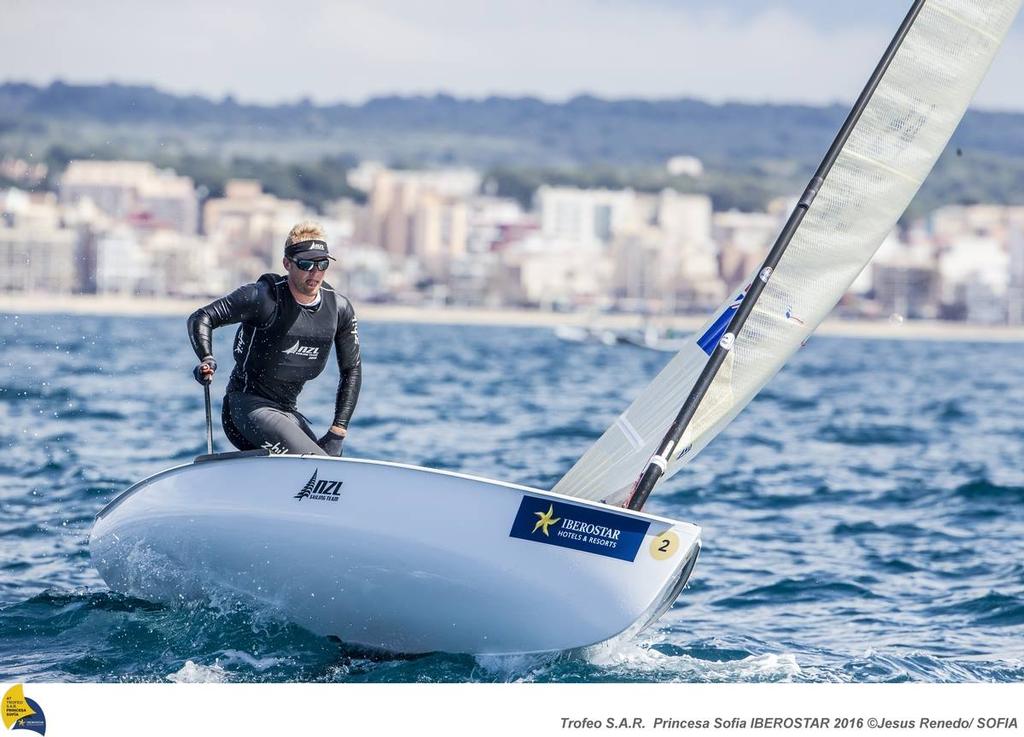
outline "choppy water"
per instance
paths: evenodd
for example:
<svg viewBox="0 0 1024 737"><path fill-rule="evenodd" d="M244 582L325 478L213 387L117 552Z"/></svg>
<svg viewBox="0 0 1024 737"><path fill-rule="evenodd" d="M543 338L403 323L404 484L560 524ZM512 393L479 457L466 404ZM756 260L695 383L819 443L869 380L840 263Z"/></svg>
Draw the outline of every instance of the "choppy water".
<svg viewBox="0 0 1024 737"><path fill-rule="evenodd" d="M193 381L183 318L0 316L0 680L653 681L1016 681L1024 673L1024 345L814 339L693 466L672 479L648 504L648 510L702 524L706 546L689 587L670 612L641 639L599 648L585 657L460 657L436 655L414 660L371 660L264 613L229 605L164 607L111 594L91 567L86 543L93 516L115 493L142 477L205 451L202 393ZM364 385L346 453L457 470L548 488L668 359L636 348L561 344L547 330L367 324L363 330ZM329 423L337 374L329 373L306 388L300 406L320 429ZM218 354L227 357L230 334L218 335Z"/></svg>

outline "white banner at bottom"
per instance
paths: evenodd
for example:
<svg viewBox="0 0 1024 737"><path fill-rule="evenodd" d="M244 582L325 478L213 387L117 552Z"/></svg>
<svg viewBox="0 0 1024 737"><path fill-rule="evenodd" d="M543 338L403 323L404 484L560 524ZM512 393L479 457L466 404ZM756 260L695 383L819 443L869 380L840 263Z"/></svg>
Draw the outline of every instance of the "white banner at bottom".
<svg viewBox="0 0 1024 737"><path fill-rule="evenodd" d="M639 735L845 735L1024 735L1024 684L890 685L862 684L172 684L63 684L26 682L1 684L3 726L25 737L32 731L47 737L94 735L290 735L438 734L447 737L459 735Z"/></svg>

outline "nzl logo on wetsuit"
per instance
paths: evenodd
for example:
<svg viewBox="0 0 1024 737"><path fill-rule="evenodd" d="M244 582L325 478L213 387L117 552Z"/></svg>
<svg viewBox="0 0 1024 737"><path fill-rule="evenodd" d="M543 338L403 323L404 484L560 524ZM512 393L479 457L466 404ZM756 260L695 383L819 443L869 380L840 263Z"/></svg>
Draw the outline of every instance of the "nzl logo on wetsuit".
<svg viewBox="0 0 1024 737"><path fill-rule="evenodd" d="M295 355L312 359L318 358L320 348L317 346L306 346L300 345L300 341L296 341L295 344L288 348L283 350L282 353L290 355Z"/></svg>
<svg viewBox="0 0 1024 737"><path fill-rule="evenodd" d="M520 539L568 548L627 561L633 561L649 527L649 522L624 515L620 515L593 508L528 496L523 498L509 535Z"/></svg>
<svg viewBox="0 0 1024 737"><path fill-rule="evenodd" d="M308 499L313 500L336 501L340 498L341 488L344 482L324 479L318 479L318 471L314 471L314 473L304 487L293 497L298 500Z"/></svg>

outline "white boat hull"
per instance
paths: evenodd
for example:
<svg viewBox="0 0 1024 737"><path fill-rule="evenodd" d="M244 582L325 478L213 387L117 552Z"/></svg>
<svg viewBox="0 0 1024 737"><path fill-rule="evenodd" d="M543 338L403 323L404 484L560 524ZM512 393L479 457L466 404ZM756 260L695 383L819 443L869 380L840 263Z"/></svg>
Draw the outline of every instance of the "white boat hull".
<svg viewBox="0 0 1024 737"><path fill-rule="evenodd" d="M112 590L163 603L196 598L226 590L252 599L319 634L336 636L348 643L395 652L518 653L563 650L591 645L648 624L672 604L691 571L700 547L699 527L533 489L469 476L383 462L306 456L224 456L157 473L123 493L97 515L90 542L94 564Z"/></svg>

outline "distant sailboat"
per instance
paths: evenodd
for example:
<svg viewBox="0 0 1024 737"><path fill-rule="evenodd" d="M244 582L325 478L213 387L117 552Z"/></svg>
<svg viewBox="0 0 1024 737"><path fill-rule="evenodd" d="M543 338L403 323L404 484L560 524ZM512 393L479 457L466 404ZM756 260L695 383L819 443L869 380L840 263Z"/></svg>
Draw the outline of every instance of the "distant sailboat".
<svg viewBox="0 0 1024 737"><path fill-rule="evenodd" d="M619 342L638 347L668 353L675 353L683 349L689 343L689 337L673 329L660 327L652 324L647 324L641 329L621 332L618 338Z"/></svg>
<svg viewBox="0 0 1024 737"><path fill-rule="evenodd" d="M609 346L614 345L618 342L618 336L613 330L587 326L588 327L571 325L572 326L559 326L554 329L554 335L560 340L571 343L581 343L600 344Z"/></svg>

